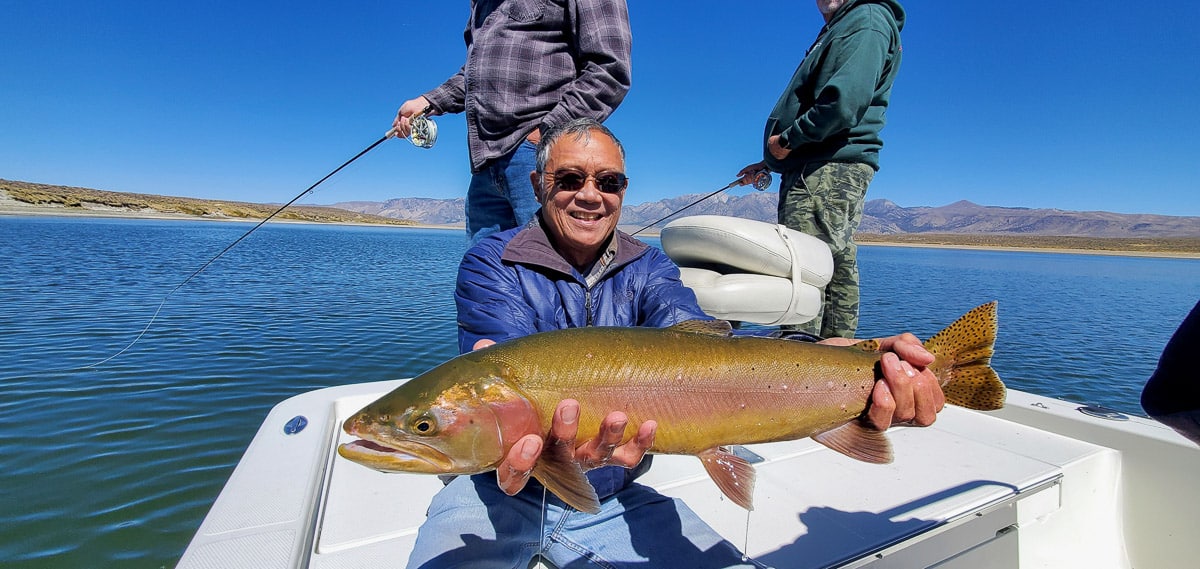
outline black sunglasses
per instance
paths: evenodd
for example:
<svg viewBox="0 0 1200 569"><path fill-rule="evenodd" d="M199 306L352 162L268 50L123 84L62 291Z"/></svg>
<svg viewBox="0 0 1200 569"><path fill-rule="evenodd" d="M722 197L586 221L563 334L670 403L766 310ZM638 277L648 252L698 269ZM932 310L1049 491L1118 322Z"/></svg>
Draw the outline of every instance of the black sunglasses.
<svg viewBox="0 0 1200 569"><path fill-rule="evenodd" d="M554 180L554 187L559 190L576 192L582 190L588 178L593 179L598 190L603 193L616 194L626 189L629 181L625 174L617 172L601 172L593 175L589 175L577 170L564 169L546 174Z"/></svg>

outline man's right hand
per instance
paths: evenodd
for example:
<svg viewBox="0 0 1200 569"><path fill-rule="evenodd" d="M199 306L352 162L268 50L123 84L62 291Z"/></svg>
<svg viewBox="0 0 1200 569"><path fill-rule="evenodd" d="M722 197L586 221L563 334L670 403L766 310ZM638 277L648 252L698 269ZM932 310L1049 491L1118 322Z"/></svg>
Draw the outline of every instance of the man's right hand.
<svg viewBox="0 0 1200 569"><path fill-rule="evenodd" d="M743 186L752 184L762 175L770 172L764 160L759 162L749 165L740 170L737 174L739 178L738 185Z"/></svg>
<svg viewBox="0 0 1200 569"><path fill-rule="evenodd" d="M392 128L387 135L402 138L410 137L411 132L411 122L412 118L424 112L430 105L429 101L423 96L405 101L399 109L393 123Z"/></svg>
<svg viewBox="0 0 1200 569"><path fill-rule="evenodd" d="M568 399L559 403L552 418L551 429L547 440L536 434L525 435L514 444L497 468L498 485L507 495L514 495L524 488L541 453L545 444L569 446L575 459L585 471L608 465L615 465L632 468L638 465L646 453L653 445L657 422L649 420L641 424L636 435L624 444L621 444L628 420L624 413L617 411L610 412L603 420L596 437L577 447L578 421L581 406L576 400ZM473 346L473 351L496 344L493 340L485 338L477 341Z"/></svg>
<svg viewBox="0 0 1200 569"><path fill-rule="evenodd" d="M567 446L573 449L573 457L585 471L604 466L614 465L632 468L638 464L653 444L657 425L655 421L646 421L639 428L637 434L621 445L628 419L624 413L617 411L609 413L601 423L600 430L594 438L576 447L580 409L577 401L568 399L559 403L553 416L550 434L546 441L534 434L524 436L515 443L497 469L498 486L507 494L514 495L525 486L545 444Z"/></svg>

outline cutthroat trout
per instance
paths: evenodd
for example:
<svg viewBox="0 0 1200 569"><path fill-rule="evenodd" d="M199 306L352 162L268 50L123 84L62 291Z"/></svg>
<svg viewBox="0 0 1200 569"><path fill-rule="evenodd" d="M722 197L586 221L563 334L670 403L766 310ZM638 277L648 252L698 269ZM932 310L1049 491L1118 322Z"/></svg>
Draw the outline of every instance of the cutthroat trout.
<svg viewBox="0 0 1200 569"><path fill-rule="evenodd" d="M667 329L603 327L577 328L534 334L458 356L405 383L346 419L343 429L360 440L339 446L340 456L381 471L441 474L473 474L495 469L513 443L526 434L548 435L557 402L572 397L580 402L579 441L594 437L605 414L618 409L628 415L630 426L654 419L658 425L651 453L696 455L719 488L735 503L752 510L754 468L724 446L810 438L853 458L875 463L891 462L893 453L885 434L862 423L874 384L882 375L877 342L869 340L850 346L832 346L765 337L734 336L725 321L691 321ZM1002 408L1006 389L989 364L996 333L996 302L974 309L923 344L937 359L928 368L938 377L949 403L981 410ZM566 503L586 513L600 510L596 495L577 463L545 451L531 474Z"/></svg>

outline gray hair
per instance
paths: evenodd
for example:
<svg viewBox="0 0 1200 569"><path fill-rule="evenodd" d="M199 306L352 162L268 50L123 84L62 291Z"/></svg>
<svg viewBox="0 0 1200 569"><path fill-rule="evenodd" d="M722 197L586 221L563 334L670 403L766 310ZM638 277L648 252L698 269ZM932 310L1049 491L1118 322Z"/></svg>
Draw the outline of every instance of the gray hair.
<svg viewBox="0 0 1200 569"><path fill-rule="evenodd" d="M551 128L543 134L536 151L536 171L539 176L543 175L549 159L552 148L563 136L573 135L576 140L589 141L593 130L608 137L615 143L620 153L621 159L625 160L625 151L622 144L610 130L598 121L590 118L579 118Z"/></svg>

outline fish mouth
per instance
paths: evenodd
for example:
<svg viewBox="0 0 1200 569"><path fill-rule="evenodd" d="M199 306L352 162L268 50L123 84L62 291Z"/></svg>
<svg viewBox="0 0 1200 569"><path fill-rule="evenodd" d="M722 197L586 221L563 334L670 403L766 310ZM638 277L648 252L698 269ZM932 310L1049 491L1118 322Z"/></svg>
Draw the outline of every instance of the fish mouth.
<svg viewBox="0 0 1200 569"><path fill-rule="evenodd" d="M339 445L338 454L344 458L384 472L404 472L442 474L455 474L455 464L446 454L428 445L410 442L405 442L395 447L368 440L361 439Z"/></svg>

